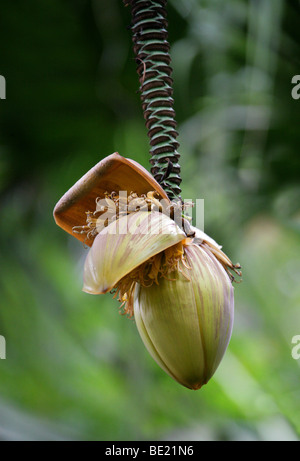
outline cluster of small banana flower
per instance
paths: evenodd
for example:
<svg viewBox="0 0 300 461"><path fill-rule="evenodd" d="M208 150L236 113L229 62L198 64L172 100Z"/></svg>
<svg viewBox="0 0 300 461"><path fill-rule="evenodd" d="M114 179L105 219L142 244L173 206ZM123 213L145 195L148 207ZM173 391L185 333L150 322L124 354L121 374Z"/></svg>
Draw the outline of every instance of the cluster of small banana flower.
<svg viewBox="0 0 300 461"><path fill-rule="evenodd" d="M93 294L113 293L120 301L123 312L134 318L140 335L148 351L161 368L179 383L190 389L200 389L212 377L226 350L231 336L234 312L234 303L232 282L234 278L232 271L240 276L240 264L233 265L217 243L203 232L189 225L179 202L171 202L162 188L142 166L115 153L101 161L70 189L57 204L54 211L55 220L59 226L91 247L85 260L83 291Z"/></svg>

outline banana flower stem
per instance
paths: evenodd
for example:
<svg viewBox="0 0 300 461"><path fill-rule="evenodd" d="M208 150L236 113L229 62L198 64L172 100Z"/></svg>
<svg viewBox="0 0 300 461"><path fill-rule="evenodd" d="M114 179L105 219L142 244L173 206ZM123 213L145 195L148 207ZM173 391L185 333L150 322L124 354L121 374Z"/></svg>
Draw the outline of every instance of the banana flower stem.
<svg viewBox="0 0 300 461"><path fill-rule="evenodd" d="M177 151L179 144L176 139L179 134L176 130L177 124L175 117L172 83L173 85L170 51L167 28L168 26L166 8L167 0L123 0L125 6L130 6L132 19L130 27L132 31L133 49L139 78L142 107L149 138L150 138L151 172L155 179L163 188L171 200L181 200L180 196L181 190L180 185L181 181L179 159L180 155Z"/></svg>

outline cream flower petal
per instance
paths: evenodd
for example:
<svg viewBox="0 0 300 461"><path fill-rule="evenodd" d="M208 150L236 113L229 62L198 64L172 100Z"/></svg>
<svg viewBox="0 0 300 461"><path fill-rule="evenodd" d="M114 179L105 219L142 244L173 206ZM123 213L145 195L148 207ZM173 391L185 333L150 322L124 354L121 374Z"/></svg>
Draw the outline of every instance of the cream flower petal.
<svg viewBox="0 0 300 461"><path fill-rule="evenodd" d="M206 234L201 230L193 226L191 226L191 230L195 232L195 234L194 238L198 240L199 240L198 244L204 241L213 245L217 248L219 249L223 248L217 242L208 235Z"/></svg>
<svg viewBox="0 0 300 461"><path fill-rule="evenodd" d="M119 280L153 256L166 249L185 239L186 235L177 225L174 221L162 213L156 212L137 212L121 218L111 223L97 235L85 261L84 272L84 282L83 291L94 294L102 294L111 290Z"/></svg>

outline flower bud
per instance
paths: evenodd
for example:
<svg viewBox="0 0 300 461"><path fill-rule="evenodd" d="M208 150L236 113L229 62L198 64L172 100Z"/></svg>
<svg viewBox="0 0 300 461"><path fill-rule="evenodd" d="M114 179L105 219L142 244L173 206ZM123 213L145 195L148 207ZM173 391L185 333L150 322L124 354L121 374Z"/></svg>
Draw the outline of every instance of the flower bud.
<svg viewBox="0 0 300 461"><path fill-rule="evenodd" d="M191 389L198 389L208 382L216 370L226 350L231 336L234 313L234 301L232 284L224 268L207 247L192 244L185 246L185 259L191 270L186 270L186 276L179 272L171 274L170 279L163 278L159 281L159 285L154 284L148 288L137 283L134 300L134 316L138 330L143 341L150 354L162 369L182 385Z"/></svg>

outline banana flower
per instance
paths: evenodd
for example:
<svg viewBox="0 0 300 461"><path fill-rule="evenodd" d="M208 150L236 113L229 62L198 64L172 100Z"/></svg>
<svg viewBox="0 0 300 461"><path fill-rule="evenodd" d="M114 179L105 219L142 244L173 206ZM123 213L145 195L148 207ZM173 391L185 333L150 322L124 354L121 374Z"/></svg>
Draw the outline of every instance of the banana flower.
<svg viewBox="0 0 300 461"><path fill-rule="evenodd" d="M90 247L84 266L83 291L93 294L113 293L120 301L123 312L134 317L139 334L151 356L164 371L182 385L190 389L200 389L214 374L227 348L232 332L234 314L233 277L231 270L240 275L239 264L233 265L217 243L202 231L191 226L185 227L181 206L169 200L165 192L145 168L137 163L115 153L101 161L70 189L57 204L54 211L54 217L58 225Z"/></svg>

